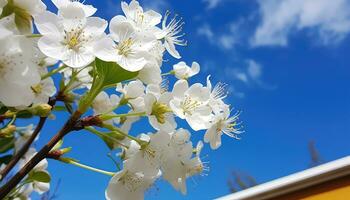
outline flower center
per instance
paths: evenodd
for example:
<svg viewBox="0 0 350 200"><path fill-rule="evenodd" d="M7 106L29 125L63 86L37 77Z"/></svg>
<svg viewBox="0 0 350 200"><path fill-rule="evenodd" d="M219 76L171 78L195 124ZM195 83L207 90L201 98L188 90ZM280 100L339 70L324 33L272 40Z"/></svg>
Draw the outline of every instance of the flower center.
<svg viewBox="0 0 350 200"><path fill-rule="evenodd" d="M139 176L136 174L131 173L128 171L126 171L120 178L118 181L120 181L126 188L127 189L131 192L133 192L137 190L141 186L143 177Z"/></svg>
<svg viewBox="0 0 350 200"><path fill-rule="evenodd" d="M32 91L37 95L41 93L43 89L42 83L41 85L40 83L32 86L31 87Z"/></svg>
<svg viewBox="0 0 350 200"><path fill-rule="evenodd" d="M12 56L9 57L3 54L1 55L0 56L0 78L4 78L8 72L12 70L12 66L13 67L17 64L11 60L11 58Z"/></svg>
<svg viewBox="0 0 350 200"><path fill-rule="evenodd" d="M121 42L117 45L118 54L121 55L125 56L125 57L131 54L132 52L131 46L134 44L134 41L130 38L127 39Z"/></svg>
<svg viewBox="0 0 350 200"><path fill-rule="evenodd" d="M187 114L192 115L193 111L195 111L201 104L202 103L198 101L191 98L192 97L186 96L184 101L180 103L182 104L180 105L183 111L183 114Z"/></svg>
<svg viewBox="0 0 350 200"><path fill-rule="evenodd" d="M163 103L155 102L152 107L152 111L151 115L154 115L159 123L164 124L165 122L165 116L166 118L165 114L172 111L167 105Z"/></svg>
<svg viewBox="0 0 350 200"><path fill-rule="evenodd" d="M145 17L143 13L144 12L139 11L135 13L136 17L135 15L135 23L139 25L142 25L144 21L144 17Z"/></svg>
<svg viewBox="0 0 350 200"><path fill-rule="evenodd" d="M65 31L65 37L64 37L66 45L69 47L67 48L77 51L81 47L83 43L87 41L87 39L85 35L83 30L79 28L80 29L73 29L70 31Z"/></svg>

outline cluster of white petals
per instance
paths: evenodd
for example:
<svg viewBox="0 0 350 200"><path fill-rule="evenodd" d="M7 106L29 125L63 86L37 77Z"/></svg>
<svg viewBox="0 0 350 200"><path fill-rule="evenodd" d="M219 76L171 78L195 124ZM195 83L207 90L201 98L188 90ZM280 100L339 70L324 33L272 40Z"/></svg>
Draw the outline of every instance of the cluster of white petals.
<svg viewBox="0 0 350 200"><path fill-rule="evenodd" d="M88 106L93 116L98 118L97 123L85 128L103 139L111 150L119 149L118 157L121 161L122 169L114 174L107 187L105 197L110 200L143 200L145 191L155 184L156 180L163 179L185 195L187 191L186 182L188 178L198 175L205 175L208 170L207 164L201 160L201 151L204 146L202 140L194 145L191 141L191 135L198 135L202 132L201 139L213 149L220 147L222 134L237 139L241 132L238 120L239 112L231 113L232 107L224 102L227 94L224 84L219 83L213 87L208 75L205 85L198 83L192 83L191 78L200 72L200 65L194 61L190 67L183 61L177 62L170 70L163 66L164 56L167 52L176 59L182 58L176 46L186 46L182 31L183 21L176 16L169 20L170 13L166 12L164 16L153 10L144 10L136 0L129 2L121 2L122 15L117 15L108 22L94 15L98 9L74 0L51 0L58 10L56 14L46 10L46 6L39 0L0 0L0 12L8 13L0 18L0 106L8 110L4 119L13 118L9 125L17 118L16 114L31 114L54 119L52 105L45 110L46 106L54 97L63 102L63 106L57 106L56 110L72 112L75 108L81 106L91 95L93 98ZM32 135L34 126L30 125L23 129L17 129L12 137L9 126L1 129L4 136L15 138L14 151L19 151ZM33 181L20 188L15 197L19 199L28 199L33 191L41 194L49 189L50 182ZM29 17L24 19L24 24L34 24L38 33L23 28L20 23L15 23L15 16L24 13ZM20 160L19 167L23 167L37 152L32 146ZM41 172L47 174L47 160L43 159L30 173ZM133 127L135 123L144 123L143 127L151 129L135 135ZM133 77L110 83L110 80L121 76ZM105 63L107 74L101 74L100 63ZM8 9L13 8L21 8L21 13L17 13ZM53 75L60 75L61 80L54 82ZM104 127L109 132L101 132ZM187 127L179 127L180 124Z"/></svg>

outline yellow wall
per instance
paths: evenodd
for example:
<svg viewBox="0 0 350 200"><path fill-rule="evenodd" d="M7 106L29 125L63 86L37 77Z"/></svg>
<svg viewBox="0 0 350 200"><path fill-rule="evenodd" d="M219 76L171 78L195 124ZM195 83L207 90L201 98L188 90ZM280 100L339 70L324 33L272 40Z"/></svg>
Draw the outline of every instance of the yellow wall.
<svg viewBox="0 0 350 200"><path fill-rule="evenodd" d="M269 199L272 200L350 200L350 175L343 177L329 181L316 185L309 187L290 193L274 198Z"/></svg>
<svg viewBox="0 0 350 200"><path fill-rule="evenodd" d="M342 187L333 189L333 190L326 191L316 194L314 194L304 198L301 199L304 200L350 200L350 185Z"/></svg>

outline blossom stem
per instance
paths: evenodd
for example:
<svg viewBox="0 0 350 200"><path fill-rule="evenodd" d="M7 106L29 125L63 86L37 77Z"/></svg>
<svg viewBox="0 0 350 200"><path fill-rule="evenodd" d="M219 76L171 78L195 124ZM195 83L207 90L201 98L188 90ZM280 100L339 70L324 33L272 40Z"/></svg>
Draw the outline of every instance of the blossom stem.
<svg viewBox="0 0 350 200"><path fill-rule="evenodd" d="M110 176L114 176L115 173L99 169L89 166L82 164L71 159L60 158L59 161L69 164L71 164L81 168L85 169L99 173L104 174Z"/></svg>
<svg viewBox="0 0 350 200"><path fill-rule="evenodd" d="M40 34L29 34L25 36L28 38L35 38L42 37L42 35Z"/></svg>
<svg viewBox="0 0 350 200"><path fill-rule="evenodd" d="M115 118L118 118L132 116L145 116L146 114L146 112L138 112L134 113L130 113L118 114L112 115L114 114L104 114L99 117L103 120L103 121L108 120Z"/></svg>
<svg viewBox="0 0 350 200"><path fill-rule="evenodd" d="M142 144L142 141L139 139L124 132L120 129L112 125L103 123L102 126L104 128L106 128L112 131L115 131L126 137L128 137L128 138L137 142L140 144Z"/></svg>
<svg viewBox="0 0 350 200"><path fill-rule="evenodd" d="M174 71L172 70L166 73L161 74L161 76L171 75L174 74Z"/></svg>
<svg viewBox="0 0 350 200"><path fill-rule="evenodd" d="M45 73L42 77L41 75L41 80L43 80L53 75L54 74L55 74L68 67L67 65L64 65L51 71L46 74Z"/></svg>
<svg viewBox="0 0 350 200"><path fill-rule="evenodd" d="M128 146L121 143L120 140L117 139L101 132L91 127L85 127L84 129L90 132L103 139L104 138L106 138L118 144L127 148L128 148Z"/></svg>

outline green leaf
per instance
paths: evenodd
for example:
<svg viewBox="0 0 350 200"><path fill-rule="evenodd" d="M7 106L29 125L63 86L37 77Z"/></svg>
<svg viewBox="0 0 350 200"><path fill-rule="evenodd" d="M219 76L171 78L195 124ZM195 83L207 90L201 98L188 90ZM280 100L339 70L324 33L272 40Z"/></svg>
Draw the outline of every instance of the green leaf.
<svg viewBox="0 0 350 200"><path fill-rule="evenodd" d="M7 155L0 157L0 166L3 164L8 164L10 161L12 157L12 155Z"/></svg>
<svg viewBox="0 0 350 200"><path fill-rule="evenodd" d="M96 71L99 77L99 78L103 79L103 86L107 86L112 85L128 80L135 78L138 74L138 72L131 72L124 69L114 62L106 62L101 60L97 58L95 61L96 65Z"/></svg>
<svg viewBox="0 0 350 200"><path fill-rule="evenodd" d="M14 138L0 138L0 153L4 153L8 151L14 147Z"/></svg>
<svg viewBox="0 0 350 200"><path fill-rule="evenodd" d="M40 182L49 183L51 181L51 177L50 176L47 172L43 171L35 171L29 174L29 178L27 179Z"/></svg>
<svg viewBox="0 0 350 200"><path fill-rule="evenodd" d="M124 69L114 62L106 62L96 58L95 63L95 67L96 71L93 73L94 77L92 87L89 92L84 95L80 100L78 108L78 112L85 113L97 95L103 90L109 87L114 86L118 83L129 80L135 78L138 74L138 72L131 72Z"/></svg>

